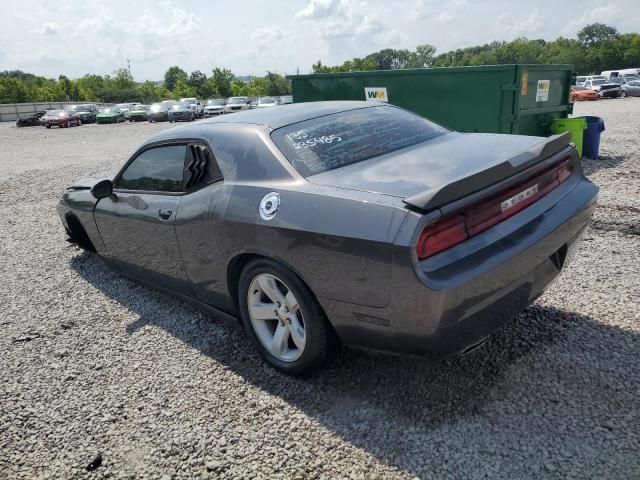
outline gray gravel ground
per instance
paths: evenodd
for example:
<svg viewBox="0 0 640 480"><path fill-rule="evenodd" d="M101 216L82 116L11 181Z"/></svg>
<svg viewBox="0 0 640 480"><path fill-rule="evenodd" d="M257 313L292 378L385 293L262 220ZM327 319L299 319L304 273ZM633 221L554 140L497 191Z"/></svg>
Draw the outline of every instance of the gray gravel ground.
<svg viewBox="0 0 640 480"><path fill-rule="evenodd" d="M203 478L565 478L627 479L640 477L640 98L577 104L576 113L602 115L607 125L600 160L584 160L586 172L601 187L600 206L576 259L547 294L470 357L441 361L346 351L330 366L308 380L294 380L265 367L237 325L205 315L172 298L130 282L108 271L99 259L67 244L54 207L64 186L81 175L112 173L140 141L168 124L129 124L49 130L0 124L0 328L0 478L152 478L156 479ZM99 453L102 463L94 472L85 469Z"/></svg>

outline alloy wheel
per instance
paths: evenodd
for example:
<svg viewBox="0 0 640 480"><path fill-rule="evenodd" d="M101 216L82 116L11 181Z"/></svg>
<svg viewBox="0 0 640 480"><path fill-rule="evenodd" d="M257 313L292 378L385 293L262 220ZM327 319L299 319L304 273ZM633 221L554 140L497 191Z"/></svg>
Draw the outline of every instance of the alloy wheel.
<svg viewBox="0 0 640 480"><path fill-rule="evenodd" d="M306 343L306 332L304 319L298 301L293 292L284 282L274 275L263 273L256 276L250 283L247 298L248 311L252 326L259 340L268 352L278 359L284 362L294 362L302 356Z"/></svg>

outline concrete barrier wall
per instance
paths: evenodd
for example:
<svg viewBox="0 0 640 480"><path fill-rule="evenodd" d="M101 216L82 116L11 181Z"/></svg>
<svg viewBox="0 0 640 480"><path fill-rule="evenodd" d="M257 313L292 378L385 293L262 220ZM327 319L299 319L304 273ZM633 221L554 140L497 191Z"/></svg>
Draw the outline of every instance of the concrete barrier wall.
<svg viewBox="0 0 640 480"><path fill-rule="evenodd" d="M66 105L82 104L91 102L41 102L37 103L4 104L0 104L0 122L11 121L15 121L19 118L26 117L34 113L48 109L62 109ZM112 104L106 104L96 103L99 107L110 105Z"/></svg>

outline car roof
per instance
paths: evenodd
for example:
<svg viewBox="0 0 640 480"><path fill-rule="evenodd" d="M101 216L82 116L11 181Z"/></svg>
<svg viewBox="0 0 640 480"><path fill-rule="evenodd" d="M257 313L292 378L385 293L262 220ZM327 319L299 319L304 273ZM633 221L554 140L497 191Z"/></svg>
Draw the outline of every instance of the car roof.
<svg viewBox="0 0 640 480"><path fill-rule="evenodd" d="M211 119L201 120L193 123L164 130L147 139L143 145L148 145L157 142L188 138L200 138L211 134L215 125L224 126L236 125L241 128L267 128L272 130L292 124L311 119L340 112L383 105L387 105L377 101L326 101L324 102L313 102L288 104L268 109L258 109L228 114Z"/></svg>
<svg viewBox="0 0 640 480"><path fill-rule="evenodd" d="M227 123L254 124L262 125L272 129L276 129L284 126L318 117L355 109L376 106L381 104L379 102L363 101L325 101L317 102L297 103L282 105L277 108L269 109L259 109L247 110L206 120L202 123L208 124Z"/></svg>

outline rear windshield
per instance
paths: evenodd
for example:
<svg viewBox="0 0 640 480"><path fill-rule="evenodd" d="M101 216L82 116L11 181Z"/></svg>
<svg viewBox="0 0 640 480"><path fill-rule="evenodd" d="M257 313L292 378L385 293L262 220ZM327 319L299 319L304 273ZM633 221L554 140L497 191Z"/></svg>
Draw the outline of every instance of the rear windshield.
<svg viewBox="0 0 640 480"><path fill-rule="evenodd" d="M446 133L446 129L421 117L403 110L389 106L379 106L337 113L301 122L275 130L272 134L273 141L302 176L306 177L390 153L431 139Z"/></svg>

